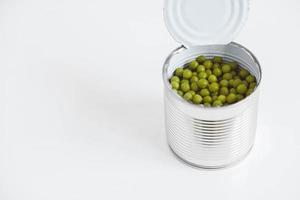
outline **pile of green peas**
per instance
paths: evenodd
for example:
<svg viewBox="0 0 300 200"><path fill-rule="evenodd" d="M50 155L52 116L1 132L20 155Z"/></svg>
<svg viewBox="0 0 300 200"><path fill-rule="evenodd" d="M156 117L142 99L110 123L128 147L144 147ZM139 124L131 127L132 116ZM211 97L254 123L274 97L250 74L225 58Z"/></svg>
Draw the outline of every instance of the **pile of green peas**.
<svg viewBox="0 0 300 200"><path fill-rule="evenodd" d="M218 56L209 59L204 56L199 56L194 60L176 69L169 81L173 90L179 95L189 102L194 104L203 105L206 107L216 107L229 105L240 101L253 93L257 85L256 78L247 70L241 67L237 62L233 61L227 62L222 57Z"/></svg>

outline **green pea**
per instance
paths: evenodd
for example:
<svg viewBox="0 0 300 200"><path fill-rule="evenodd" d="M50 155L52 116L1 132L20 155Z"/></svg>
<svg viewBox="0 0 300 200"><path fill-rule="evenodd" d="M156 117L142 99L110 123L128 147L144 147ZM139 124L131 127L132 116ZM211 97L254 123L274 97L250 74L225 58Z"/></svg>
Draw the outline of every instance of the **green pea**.
<svg viewBox="0 0 300 200"><path fill-rule="evenodd" d="M194 96L196 93L196 92L192 90L188 91Z"/></svg>
<svg viewBox="0 0 300 200"><path fill-rule="evenodd" d="M246 85L247 88L249 84L246 80L243 80L242 82L245 86Z"/></svg>
<svg viewBox="0 0 300 200"><path fill-rule="evenodd" d="M192 73L193 76L197 76L198 75L197 72L192 72Z"/></svg>
<svg viewBox="0 0 300 200"><path fill-rule="evenodd" d="M172 89L174 89L178 90L180 86L179 82L176 81L172 81L171 83Z"/></svg>
<svg viewBox="0 0 300 200"><path fill-rule="evenodd" d="M177 93L179 96L183 96L184 93L180 90L178 90Z"/></svg>
<svg viewBox="0 0 300 200"><path fill-rule="evenodd" d="M205 103L207 103L211 104L212 102L212 98L209 96L205 96L203 99L204 104Z"/></svg>
<svg viewBox="0 0 300 200"><path fill-rule="evenodd" d="M212 75L212 71L209 69L208 69L205 71L208 76L211 75Z"/></svg>
<svg viewBox="0 0 300 200"><path fill-rule="evenodd" d="M213 103L216 99L217 101L218 96L217 95L213 95L211 96L212 98Z"/></svg>
<svg viewBox="0 0 300 200"><path fill-rule="evenodd" d="M210 94L209 90L205 88L206 89L201 89L200 91L200 95L203 97L211 95Z"/></svg>
<svg viewBox="0 0 300 200"><path fill-rule="evenodd" d="M229 86L232 87L233 87L234 83L234 79L231 79L227 82L229 82Z"/></svg>
<svg viewBox="0 0 300 200"><path fill-rule="evenodd" d="M220 77L222 74L222 70L220 68L216 68L213 70L213 74L218 77Z"/></svg>
<svg viewBox="0 0 300 200"><path fill-rule="evenodd" d="M229 93L229 89L226 87L221 87L220 90L220 94L223 95L227 96Z"/></svg>
<svg viewBox="0 0 300 200"><path fill-rule="evenodd" d="M180 82L180 78L178 76L174 76L171 78L171 82L176 81L176 82Z"/></svg>
<svg viewBox="0 0 300 200"><path fill-rule="evenodd" d="M249 84L249 90L250 88L254 89L256 86L256 82L253 82Z"/></svg>
<svg viewBox="0 0 300 200"><path fill-rule="evenodd" d="M190 86L189 83L182 83L180 88L182 88L180 89L184 92L188 92L190 90Z"/></svg>
<svg viewBox="0 0 300 200"><path fill-rule="evenodd" d="M193 97L192 93L188 92L184 94L183 98L188 101L192 99Z"/></svg>
<svg viewBox="0 0 300 200"><path fill-rule="evenodd" d="M208 76L206 72L200 72L198 76L199 79L206 79Z"/></svg>
<svg viewBox="0 0 300 200"><path fill-rule="evenodd" d="M198 86L197 82L195 82L191 83L191 87L190 85L191 90L197 92L198 90Z"/></svg>
<svg viewBox="0 0 300 200"><path fill-rule="evenodd" d="M236 95L232 93L230 93L226 98L226 102L230 104L235 103L237 98L236 99Z"/></svg>
<svg viewBox="0 0 300 200"><path fill-rule="evenodd" d="M194 102L192 103L199 104L203 101L203 100L201 96L197 94L195 96L194 94L192 101Z"/></svg>
<svg viewBox="0 0 300 200"><path fill-rule="evenodd" d="M231 66L232 70L236 70L238 66L238 64L237 63L233 61L234 62L231 62L227 63Z"/></svg>
<svg viewBox="0 0 300 200"><path fill-rule="evenodd" d="M219 90L219 84L215 82L214 82L210 84L209 87L210 92L218 92Z"/></svg>
<svg viewBox="0 0 300 200"><path fill-rule="evenodd" d="M239 77L240 75L242 79L243 77L243 79L247 77L249 74L249 72L247 70L243 69L241 69L239 73Z"/></svg>
<svg viewBox="0 0 300 200"><path fill-rule="evenodd" d="M196 61L192 61L191 63L190 61L189 67L192 71L196 70L199 65L200 64Z"/></svg>
<svg viewBox="0 0 300 200"><path fill-rule="evenodd" d="M228 80L232 79L232 74L230 73L226 73L224 74L223 75L223 79Z"/></svg>
<svg viewBox="0 0 300 200"><path fill-rule="evenodd" d="M210 83L217 82L218 79L217 78L215 75L210 75L208 78L208 80Z"/></svg>
<svg viewBox="0 0 300 200"><path fill-rule="evenodd" d="M209 82L205 79L200 79L198 82L198 87L202 89L206 88L209 84Z"/></svg>
<svg viewBox="0 0 300 200"><path fill-rule="evenodd" d="M243 82L239 79L236 79L233 81L233 85L232 86L236 88L236 87L242 83Z"/></svg>
<svg viewBox="0 0 300 200"><path fill-rule="evenodd" d="M237 72L236 71L232 71L229 73L231 73L233 77L237 76Z"/></svg>
<svg viewBox="0 0 300 200"><path fill-rule="evenodd" d="M222 102L223 104L226 103L226 96L224 95L219 95L217 99L218 100Z"/></svg>
<svg viewBox="0 0 300 200"><path fill-rule="evenodd" d="M219 95L219 91L215 91L217 92L211 92L211 97L213 95L218 96Z"/></svg>
<svg viewBox="0 0 300 200"><path fill-rule="evenodd" d="M195 82L199 82L197 81L199 80L197 76L192 76L190 80L191 83Z"/></svg>
<svg viewBox="0 0 300 200"><path fill-rule="evenodd" d="M199 65L197 68L197 73L205 72L205 67L203 65Z"/></svg>
<svg viewBox="0 0 300 200"><path fill-rule="evenodd" d="M234 77L233 75L233 79L242 79L239 75L235 75Z"/></svg>
<svg viewBox="0 0 300 200"><path fill-rule="evenodd" d="M237 92L235 88L231 88L229 92L233 94L237 94Z"/></svg>
<svg viewBox="0 0 300 200"><path fill-rule="evenodd" d="M213 62L211 60L207 60L202 64L204 65L206 69L211 69L213 65Z"/></svg>
<svg viewBox="0 0 300 200"><path fill-rule="evenodd" d="M215 69L216 68L220 68L220 64L218 63L214 63L212 68Z"/></svg>
<svg viewBox="0 0 300 200"><path fill-rule="evenodd" d="M219 107L223 105L221 101L219 100L215 100L213 103L213 107Z"/></svg>
<svg viewBox="0 0 300 200"><path fill-rule="evenodd" d="M254 89L250 88L251 89L248 89L247 93L246 91L246 96L250 96L254 91Z"/></svg>
<svg viewBox="0 0 300 200"><path fill-rule="evenodd" d="M184 79L180 81L181 85L183 83L188 83L189 85L189 80Z"/></svg>
<svg viewBox="0 0 300 200"><path fill-rule="evenodd" d="M190 79L192 76L193 75L191 70L187 69L184 69L183 74L183 78L188 79Z"/></svg>
<svg viewBox="0 0 300 200"><path fill-rule="evenodd" d="M237 94L236 96L237 102L242 100L243 98L244 100L244 96L241 94Z"/></svg>
<svg viewBox="0 0 300 200"><path fill-rule="evenodd" d="M223 80L220 81L220 85L223 87L228 87L228 83L229 85L228 80L223 79Z"/></svg>
<svg viewBox="0 0 300 200"><path fill-rule="evenodd" d="M218 63L222 63L223 59L223 58L219 56L216 56L213 58L213 62Z"/></svg>
<svg viewBox="0 0 300 200"><path fill-rule="evenodd" d="M205 62L206 60L206 58L204 56L200 56L196 58L196 61L201 64Z"/></svg>
<svg viewBox="0 0 300 200"><path fill-rule="evenodd" d="M249 83L255 82L255 77L251 75L249 75L244 79Z"/></svg>
<svg viewBox="0 0 300 200"><path fill-rule="evenodd" d="M222 69L223 73L229 73L231 70L231 66L228 64L224 64L223 66L222 64Z"/></svg>
<svg viewBox="0 0 300 200"><path fill-rule="evenodd" d="M182 77L183 75L183 71L185 70L181 67L182 68L177 68L175 71L175 75L179 77Z"/></svg>
<svg viewBox="0 0 300 200"><path fill-rule="evenodd" d="M247 91L247 86L244 84L239 84L236 89L239 94L245 94Z"/></svg>

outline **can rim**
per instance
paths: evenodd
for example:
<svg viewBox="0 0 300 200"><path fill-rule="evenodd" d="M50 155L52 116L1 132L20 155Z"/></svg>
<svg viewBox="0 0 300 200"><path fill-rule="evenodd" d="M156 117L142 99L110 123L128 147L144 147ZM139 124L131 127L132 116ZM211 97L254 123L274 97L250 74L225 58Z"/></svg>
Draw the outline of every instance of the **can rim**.
<svg viewBox="0 0 300 200"><path fill-rule="evenodd" d="M260 76L257 82L257 86L252 94L248 96L242 100L236 103L224 106L218 107L206 107L197 105L190 103L185 100L180 96L173 91L170 84L169 85L169 80L167 76L167 67L169 66L169 62L171 58L187 48L183 45L177 48L171 52L165 61L163 67L162 74L165 87L169 92L170 90L171 95L182 103L188 106L199 109L211 110L224 109L230 108L235 106L243 104L249 100L254 94L255 93L257 93L261 83L262 77L262 71L261 66L258 60L254 54L247 48L240 44L235 42L230 43L226 45L233 45L246 51L256 64L257 64L259 71ZM213 45L207 45L210 46L215 46Z"/></svg>

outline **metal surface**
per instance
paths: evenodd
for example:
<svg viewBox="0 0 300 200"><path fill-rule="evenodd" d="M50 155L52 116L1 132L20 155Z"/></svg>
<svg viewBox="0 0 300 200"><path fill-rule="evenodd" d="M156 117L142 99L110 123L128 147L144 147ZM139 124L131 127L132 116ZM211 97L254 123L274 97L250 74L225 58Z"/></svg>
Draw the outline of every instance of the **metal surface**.
<svg viewBox="0 0 300 200"><path fill-rule="evenodd" d="M261 69L257 60L250 51L235 43L225 45L203 46L186 49L183 47L174 50L166 60L163 70L163 76L165 88L164 99L165 97L165 116L166 130L168 142L171 149L180 159L193 166L209 169L216 169L229 166L237 162L245 157L253 146L255 138L257 114L257 104L259 96L259 90L261 78ZM210 57L217 55L223 57L228 60L236 60L245 68L251 71L257 78L258 85L254 92L247 98L235 104L223 107L213 108L208 108L191 104L187 102L173 92L168 81L175 69L198 56L203 55Z"/></svg>

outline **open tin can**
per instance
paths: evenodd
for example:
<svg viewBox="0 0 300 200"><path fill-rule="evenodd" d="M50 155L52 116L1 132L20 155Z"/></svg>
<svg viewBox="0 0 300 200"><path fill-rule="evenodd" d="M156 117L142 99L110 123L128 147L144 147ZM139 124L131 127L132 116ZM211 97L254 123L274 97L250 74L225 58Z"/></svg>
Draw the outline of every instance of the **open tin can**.
<svg viewBox="0 0 300 200"><path fill-rule="evenodd" d="M166 0L164 10L165 22L172 36L184 45L173 51L166 60L163 69L165 109L165 122L168 144L175 155L187 164L197 167L209 169L215 169L227 167L245 158L252 148L255 140L259 90L262 76L260 64L254 55L246 48L236 43L231 42L234 36L239 30L247 17L248 7L248 0ZM203 55L209 58L216 56L221 56L224 60L237 62L244 68L251 72L256 78L257 82L257 86L255 90L252 94L241 101L234 104L222 107L210 108L192 104L186 101L172 90L169 80L176 68L185 64L195 59L198 55ZM223 10L221 13L225 20L216 19L212 16L199 21L202 18L197 13L204 9L215 8L221 5ZM224 32L220 33L219 30L226 26Z"/></svg>

